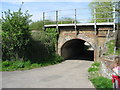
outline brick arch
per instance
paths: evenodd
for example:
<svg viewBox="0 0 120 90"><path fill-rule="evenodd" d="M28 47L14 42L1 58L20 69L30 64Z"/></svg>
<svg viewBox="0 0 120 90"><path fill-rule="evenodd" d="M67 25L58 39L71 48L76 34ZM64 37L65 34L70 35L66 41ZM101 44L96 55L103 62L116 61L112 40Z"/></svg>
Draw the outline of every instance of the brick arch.
<svg viewBox="0 0 120 90"><path fill-rule="evenodd" d="M84 57L85 60L93 60L94 56L94 50L92 51L85 51L85 53L83 47L84 49L84 43L87 42L83 40L78 38L74 38L74 39L67 40L62 46L61 48L61 52L60 52L62 57L64 57L64 59L67 59L79 57L79 59L82 58L83 59ZM88 42L91 46L92 48L92 45ZM86 55L86 57L83 56ZM84 55L83 53L84 51ZM88 58L89 56L89 59Z"/></svg>
<svg viewBox="0 0 120 90"><path fill-rule="evenodd" d="M79 34L77 37L77 38L82 40L88 43L92 46L93 50L95 48L94 39L93 37L89 37L83 34Z"/></svg>
<svg viewBox="0 0 120 90"><path fill-rule="evenodd" d="M79 35L76 36L78 37L72 36L74 37L69 36L69 35L65 37L59 37L58 44L58 54L61 55L61 49L67 42L71 40L78 39L82 40L90 44L94 50L95 45L94 42L94 38L89 37L83 34L79 34Z"/></svg>

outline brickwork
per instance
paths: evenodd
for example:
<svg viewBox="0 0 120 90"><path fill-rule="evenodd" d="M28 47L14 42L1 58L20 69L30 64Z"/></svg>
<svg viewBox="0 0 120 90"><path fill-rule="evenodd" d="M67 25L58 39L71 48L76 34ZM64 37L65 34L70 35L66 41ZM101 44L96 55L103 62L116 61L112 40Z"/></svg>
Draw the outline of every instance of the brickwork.
<svg viewBox="0 0 120 90"><path fill-rule="evenodd" d="M105 41L106 43L106 39L107 33L108 35L108 30L110 31L109 33L113 33L111 32L112 28L114 27L109 27L101 26L97 28L97 38L96 37L95 32L93 27L89 26L86 26L82 27L78 27L76 32L75 29L72 27L65 27L59 28L59 33L60 31L58 41L58 51L57 51L60 56L61 54L61 49L64 44L68 42L67 41L74 39L79 39L83 40L87 42L94 48L96 47L94 46L97 46L103 48ZM98 43L98 45L96 45L96 39L97 39ZM76 34L77 32L77 36ZM97 52L99 52L98 50ZM96 55L96 52L95 53Z"/></svg>

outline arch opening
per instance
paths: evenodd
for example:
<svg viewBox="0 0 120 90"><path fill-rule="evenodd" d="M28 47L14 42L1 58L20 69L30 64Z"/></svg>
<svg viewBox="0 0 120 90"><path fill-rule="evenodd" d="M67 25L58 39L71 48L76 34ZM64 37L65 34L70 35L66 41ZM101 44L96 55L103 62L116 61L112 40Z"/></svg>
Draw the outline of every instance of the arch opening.
<svg viewBox="0 0 120 90"><path fill-rule="evenodd" d="M64 44L61 49L61 56L65 59L75 59L84 60L88 60L93 61L94 59L94 50L92 46L87 42L83 40L79 39L73 39L71 40L70 40L65 43Z"/></svg>

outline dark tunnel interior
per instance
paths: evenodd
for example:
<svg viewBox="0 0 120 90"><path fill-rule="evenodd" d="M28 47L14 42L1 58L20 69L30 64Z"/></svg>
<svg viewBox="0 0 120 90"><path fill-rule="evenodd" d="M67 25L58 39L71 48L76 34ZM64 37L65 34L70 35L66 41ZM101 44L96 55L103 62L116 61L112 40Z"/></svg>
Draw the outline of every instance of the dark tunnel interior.
<svg viewBox="0 0 120 90"><path fill-rule="evenodd" d="M73 59L78 60L86 60L93 61L94 59L94 50L89 50L91 47L91 45L85 45L85 41L80 39L73 39L69 41L64 44L61 49L61 53L62 57L64 57L65 60L69 59L69 60Z"/></svg>

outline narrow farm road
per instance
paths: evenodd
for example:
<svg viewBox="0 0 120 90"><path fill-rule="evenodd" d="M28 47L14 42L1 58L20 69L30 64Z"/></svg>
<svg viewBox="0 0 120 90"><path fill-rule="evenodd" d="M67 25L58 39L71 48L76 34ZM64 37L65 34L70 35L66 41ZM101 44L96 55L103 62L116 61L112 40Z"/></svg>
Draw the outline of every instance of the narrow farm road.
<svg viewBox="0 0 120 90"><path fill-rule="evenodd" d="M88 79L88 75L87 70L90 66L92 62L93 61L76 60L67 60L63 62L62 63L50 66L35 69L23 71L4 72L2 72L2 87L5 88L94 88L94 87L90 81Z"/></svg>

